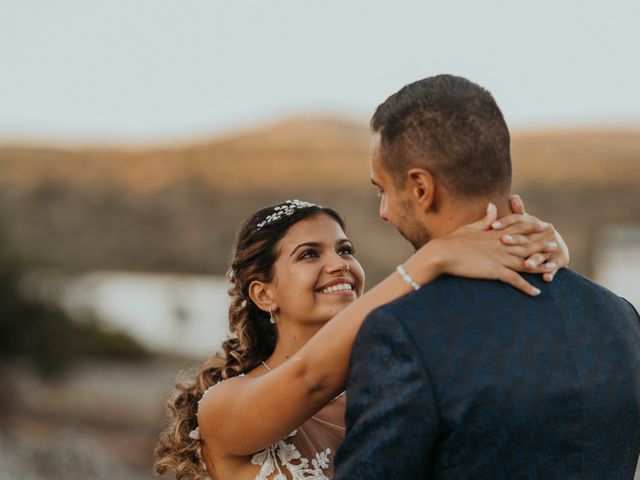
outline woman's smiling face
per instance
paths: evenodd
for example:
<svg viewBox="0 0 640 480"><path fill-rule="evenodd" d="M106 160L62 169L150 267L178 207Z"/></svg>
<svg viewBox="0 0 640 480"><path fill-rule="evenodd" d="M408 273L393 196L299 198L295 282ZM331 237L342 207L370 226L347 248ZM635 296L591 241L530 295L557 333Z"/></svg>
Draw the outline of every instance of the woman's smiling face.
<svg viewBox="0 0 640 480"><path fill-rule="evenodd" d="M278 257L274 265L273 294L278 316L297 321L308 323L325 323L350 303L362 294L364 286L364 271L354 256L353 246L338 223L326 214L319 214L295 223L277 245Z"/></svg>

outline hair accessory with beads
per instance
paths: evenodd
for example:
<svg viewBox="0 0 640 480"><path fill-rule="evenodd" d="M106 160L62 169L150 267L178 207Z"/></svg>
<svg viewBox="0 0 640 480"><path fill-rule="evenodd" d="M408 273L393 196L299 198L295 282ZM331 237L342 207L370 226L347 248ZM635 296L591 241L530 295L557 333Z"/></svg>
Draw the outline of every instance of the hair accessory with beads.
<svg viewBox="0 0 640 480"><path fill-rule="evenodd" d="M308 202L296 199L292 200L288 200L282 204L274 207L274 211L261 222L257 224L256 230L259 230L265 226L276 222L280 220L285 216L290 216L297 210L316 206L318 205Z"/></svg>

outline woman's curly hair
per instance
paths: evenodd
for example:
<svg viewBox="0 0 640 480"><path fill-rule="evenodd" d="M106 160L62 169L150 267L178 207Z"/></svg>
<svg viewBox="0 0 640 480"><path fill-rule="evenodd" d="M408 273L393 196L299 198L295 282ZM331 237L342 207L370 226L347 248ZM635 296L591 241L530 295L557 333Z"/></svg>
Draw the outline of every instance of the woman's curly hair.
<svg viewBox="0 0 640 480"><path fill-rule="evenodd" d="M174 394L167 403L167 425L158 438L155 449L154 472L160 476L171 471L176 479L204 480L212 478L212 472L207 472L202 464L199 452L200 441L189 437L190 432L198 427L196 414L198 402L209 387L223 380L251 371L272 354L277 340L277 329L270 322L270 314L259 309L249 298L248 287L254 281L269 282L273 280L273 266L278 257L278 243L286 234L290 227L300 221L322 214L328 215L344 229L344 222L337 212L329 208L313 205L294 209L291 214L282 214L277 221L266 221L268 216L288 205L284 203L260 210L246 220L238 232L228 275L232 285L228 292L231 299L228 318L231 337L223 342L221 350L203 363L194 380L187 382L178 382Z"/></svg>

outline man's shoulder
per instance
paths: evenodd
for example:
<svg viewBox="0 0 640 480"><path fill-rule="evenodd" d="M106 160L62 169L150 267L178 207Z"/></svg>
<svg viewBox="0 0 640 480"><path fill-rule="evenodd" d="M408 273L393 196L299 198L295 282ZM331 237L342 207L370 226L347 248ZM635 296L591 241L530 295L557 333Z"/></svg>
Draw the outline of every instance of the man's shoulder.
<svg viewBox="0 0 640 480"><path fill-rule="evenodd" d="M370 313L365 322L366 330L386 328L386 329L397 328L411 330L411 325L417 322L421 322L425 316L436 319L445 317L437 314L456 305L456 308L469 307L472 303L469 298L464 298L470 289L479 290L483 288L482 281L447 275L443 275L427 285L398 299L378 307Z"/></svg>
<svg viewBox="0 0 640 480"><path fill-rule="evenodd" d="M568 292L574 292L574 296L578 293L582 294L585 298L598 299L627 308L635 312L634 308L627 300L605 287L587 278L572 270L566 268L559 271L550 287L556 285L560 288Z"/></svg>
<svg viewBox="0 0 640 480"><path fill-rule="evenodd" d="M535 305L531 303L534 298L501 281L484 279L475 279L449 275L442 275L434 281L407 295L380 307L380 312L393 317L410 318L413 311L418 314L435 313L450 309L474 311L478 308L485 308L499 299L501 308L511 308L528 304ZM544 282L541 275L524 273L522 275L528 282L542 290L544 295L563 297L568 296L579 296L585 299L598 299L627 306L630 304L615 293L570 269L564 268L558 272L551 283Z"/></svg>
<svg viewBox="0 0 640 480"><path fill-rule="evenodd" d="M442 275L433 281L417 290L384 305L377 309L382 313L393 316L406 313L408 311L418 309L424 311L426 307L437 308L453 302L459 304L463 301L467 305L473 297L464 298L467 293L491 290L508 290L504 287L512 288L498 281L492 280L474 279L450 275Z"/></svg>

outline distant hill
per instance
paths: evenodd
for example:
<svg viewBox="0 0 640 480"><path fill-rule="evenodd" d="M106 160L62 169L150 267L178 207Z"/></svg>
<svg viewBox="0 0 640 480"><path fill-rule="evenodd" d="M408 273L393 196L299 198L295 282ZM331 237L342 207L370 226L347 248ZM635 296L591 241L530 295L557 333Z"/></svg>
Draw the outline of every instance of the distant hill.
<svg viewBox="0 0 640 480"><path fill-rule="evenodd" d="M368 152L370 135L367 126L330 119L307 118L282 122L262 128L192 145L142 149L106 148L101 149L79 148L74 149L15 146L0 146L0 185L29 189L49 180L82 188L98 188L102 185L109 184L140 192L150 192L190 178L196 178L217 189L257 188L274 189L286 181L302 185L332 185L356 188L368 188ZM512 142L515 188L533 185L566 184L626 184L640 181L640 128L636 131L574 130L514 134Z"/></svg>
<svg viewBox="0 0 640 480"><path fill-rule="evenodd" d="M0 183L20 188L30 188L45 181L55 181L83 188L92 188L108 184L140 192L150 192L187 179L195 178L216 189L259 188L273 189L284 183L295 182L301 185L315 185L330 182L345 186L359 186L368 184L368 130L363 126L339 121L320 119L304 119L284 122L253 131L245 132L188 146L139 149L110 148L94 149L85 148L63 149L0 146Z"/></svg>
<svg viewBox="0 0 640 480"><path fill-rule="evenodd" d="M143 148L108 148L27 146L11 145L0 146L0 222L3 218L9 236L33 262L80 270L103 268L204 273L224 272L234 233L242 218L262 206L289 198L303 198L335 207L346 215L351 234L357 242L359 255L374 281L411 251L395 230L377 219L377 199L369 181L369 132L366 125L325 118L306 118L287 121L192 144ZM627 131L585 130L522 132L513 133L514 191L523 194L531 211L559 226L573 250L572 264L583 273L590 274L593 240L602 224L614 222L640 223L640 129ZM385 257L378 255L384 247Z"/></svg>
<svg viewBox="0 0 640 480"><path fill-rule="evenodd" d="M588 185L592 186L617 185L640 185L640 128L636 130L561 130L555 131L521 132L513 135L512 152L515 188L527 188L544 185Z"/></svg>

